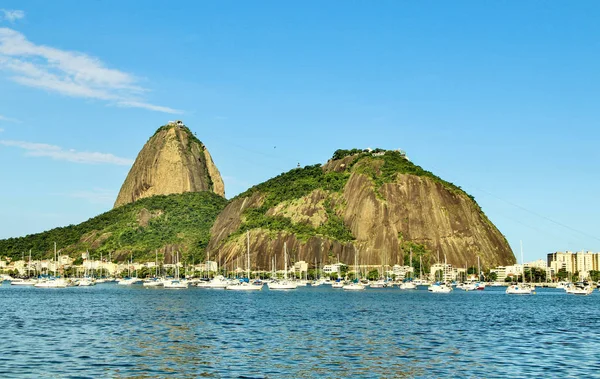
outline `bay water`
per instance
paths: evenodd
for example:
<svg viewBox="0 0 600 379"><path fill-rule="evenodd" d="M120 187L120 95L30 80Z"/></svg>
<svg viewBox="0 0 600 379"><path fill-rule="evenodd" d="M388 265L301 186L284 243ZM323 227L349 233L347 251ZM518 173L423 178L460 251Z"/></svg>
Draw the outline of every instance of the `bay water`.
<svg viewBox="0 0 600 379"><path fill-rule="evenodd" d="M192 288L185 290L149 289L141 286L123 287L108 283L86 288L46 289L13 287L5 283L0 288L0 378L108 378L207 377L222 378L498 378L547 377L574 378L600 376L600 293L579 297L554 289L540 289L532 296L507 296L502 287L470 292L456 290L449 294L431 294L424 288L408 292L393 288L348 292L328 286L308 287L282 292L271 291L243 292Z"/></svg>

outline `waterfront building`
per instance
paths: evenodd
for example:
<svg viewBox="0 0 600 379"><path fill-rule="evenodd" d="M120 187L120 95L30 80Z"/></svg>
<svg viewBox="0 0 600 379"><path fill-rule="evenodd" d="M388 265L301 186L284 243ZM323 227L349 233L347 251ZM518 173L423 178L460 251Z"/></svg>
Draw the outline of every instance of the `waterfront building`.
<svg viewBox="0 0 600 379"><path fill-rule="evenodd" d="M600 264L600 254L582 250L575 253L570 251L560 252L556 252L547 254L547 265L555 275L562 269L570 275L578 272L580 278L589 278L589 272L593 270L599 270Z"/></svg>
<svg viewBox="0 0 600 379"><path fill-rule="evenodd" d="M396 280L402 280L409 276L408 273L413 274L414 272L414 268L409 266L399 265L397 264L392 267L392 274L395 276ZM414 275L410 275L410 277L414 277Z"/></svg>
<svg viewBox="0 0 600 379"><path fill-rule="evenodd" d="M337 263L335 264L327 265L323 266L323 272L327 274L332 274L334 273L341 274L341 270L343 266L347 266L345 264L341 263Z"/></svg>
<svg viewBox="0 0 600 379"><path fill-rule="evenodd" d="M307 272L308 270L308 263L304 261L299 261L295 263L293 267L293 271L294 273L298 273Z"/></svg>
<svg viewBox="0 0 600 379"><path fill-rule="evenodd" d="M507 266L499 266L494 269L489 270L492 273L496 273L497 277L496 281L500 282L504 282L507 277L515 277L519 275L522 275L523 271L523 265L519 264Z"/></svg>

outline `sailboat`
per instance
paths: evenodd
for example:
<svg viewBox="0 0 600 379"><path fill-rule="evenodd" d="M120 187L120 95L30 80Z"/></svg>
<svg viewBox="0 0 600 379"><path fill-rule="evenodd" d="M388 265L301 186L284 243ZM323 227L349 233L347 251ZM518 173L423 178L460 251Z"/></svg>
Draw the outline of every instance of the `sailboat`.
<svg viewBox="0 0 600 379"><path fill-rule="evenodd" d="M528 295L532 294L532 290L531 286L525 283L524 272L524 261L523 256L522 241L520 241L521 257L523 272L522 279L523 281L521 285L517 284L511 285L506 289L505 293L508 294L519 294Z"/></svg>
<svg viewBox="0 0 600 379"><path fill-rule="evenodd" d="M84 272L84 277L82 278L78 281L77 286L82 286L80 287L89 286L93 286L96 284L94 280L90 275L87 267ZM89 259L89 252L86 251L87 256L88 258L86 259Z"/></svg>
<svg viewBox="0 0 600 379"><path fill-rule="evenodd" d="M355 270L356 277L354 281L350 283L343 285L342 288L344 290L364 290L365 286L361 283L359 278L358 278L357 257L358 252L355 252Z"/></svg>
<svg viewBox="0 0 600 379"><path fill-rule="evenodd" d="M29 260L27 273L28 279L14 278L16 279L11 280L10 284L12 285L21 286L34 286L37 282L37 280L30 277L31 265L31 250L30 248L29 255Z"/></svg>
<svg viewBox="0 0 600 379"><path fill-rule="evenodd" d="M145 279L142 284L145 287L156 287L163 286L164 282L159 278L158 273L158 252L156 249L155 254L155 273L154 277Z"/></svg>
<svg viewBox="0 0 600 379"><path fill-rule="evenodd" d="M446 268L447 266L446 255L444 255L444 264L443 277L443 281L434 283L430 286L428 287L428 291L434 293L449 293L453 290L451 286L446 283L445 284L446 276Z"/></svg>
<svg viewBox="0 0 600 379"><path fill-rule="evenodd" d="M476 284L476 289L479 290L484 290L486 285L485 282L484 282L480 280L481 278L480 260L479 256L477 257L478 263L478 280Z"/></svg>
<svg viewBox="0 0 600 379"><path fill-rule="evenodd" d="M131 277L131 266L133 265L132 254L130 257L130 261L128 267L128 276L117 281L118 286L119 285L132 285L138 282L138 278L136 277Z"/></svg>
<svg viewBox="0 0 600 379"><path fill-rule="evenodd" d="M257 290L262 290L262 283L250 283L250 254L249 235L249 231L247 231L247 281L242 281L235 284L231 284L224 288L227 290L248 291Z"/></svg>
<svg viewBox="0 0 600 379"><path fill-rule="evenodd" d="M163 281L163 285L165 289L187 289L189 284L186 280L181 280L179 276L179 253L177 250L176 254L175 271L175 275L174 279L170 280Z"/></svg>
<svg viewBox="0 0 600 379"><path fill-rule="evenodd" d="M287 251L286 244L284 241L284 279L281 281L273 281L266 284L270 290L287 290L296 289L298 285L295 281L289 281L287 277Z"/></svg>
<svg viewBox="0 0 600 379"><path fill-rule="evenodd" d="M58 278L56 270L58 264L58 260L56 248L56 242L54 242L54 277L50 278L40 281L33 286L39 288L67 288L67 282L62 278Z"/></svg>
<svg viewBox="0 0 600 379"><path fill-rule="evenodd" d="M417 285L413 280L412 274L410 279L409 277L409 280L402 281L404 282L399 286L400 289L405 290L410 290L417 289ZM410 266L412 269L412 247L410 250Z"/></svg>

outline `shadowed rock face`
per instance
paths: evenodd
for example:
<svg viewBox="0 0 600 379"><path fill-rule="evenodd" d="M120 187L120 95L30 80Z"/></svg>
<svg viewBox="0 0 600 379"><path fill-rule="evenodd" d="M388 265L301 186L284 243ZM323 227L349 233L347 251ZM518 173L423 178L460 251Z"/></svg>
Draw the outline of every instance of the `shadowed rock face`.
<svg viewBox="0 0 600 379"><path fill-rule="evenodd" d="M157 195L164 195L189 192L211 191L224 197L224 186L221 176L205 146L195 138L186 126L162 126L149 140L144 146L138 155L126 179L121 188L115 203L114 208L144 198Z"/></svg>
<svg viewBox="0 0 600 379"><path fill-rule="evenodd" d="M377 171L382 164L376 160L361 161L349 169L353 159L347 157L337 161L329 161L322 169L326 171L339 172L348 171L348 177L343 189L337 193L317 189L300 198L275 204L266 211L266 215L288 217L294 224L304 223L315 227L327 221L327 213L322 209L324 201L329 201L354 237L353 241L340 241L317 234L302 238L289 231L277 231L266 228L255 228L250 230L250 242L251 260L253 268L270 270L272 260L275 256L280 270L283 262L283 245L285 241L292 262L302 260L309 262L332 263L339 261L352 264L357 251L359 264L375 265L403 263L408 251L406 241L425 246L431 262L436 261L438 252L442 262L445 254L449 263L461 267L476 264L478 256L483 267L512 264L516 262L513 253L505 238L483 213L473 199L465 193L426 176L398 173L392 181L377 185L372 178L364 174L364 164L371 165ZM247 197L239 197L230 202L218 217L211 231L210 251L213 258L217 253L223 262L235 263L238 258L245 268L242 258L246 253L246 237L241 231L248 209L262 207L265 193L255 192Z"/></svg>

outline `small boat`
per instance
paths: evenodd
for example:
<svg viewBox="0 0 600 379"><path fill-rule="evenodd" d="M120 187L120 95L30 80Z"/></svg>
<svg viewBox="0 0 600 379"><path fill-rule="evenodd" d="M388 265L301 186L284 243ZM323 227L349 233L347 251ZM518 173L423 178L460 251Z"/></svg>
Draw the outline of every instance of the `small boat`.
<svg viewBox="0 0 600 379"><path fill-rule="evenodd" d="M513 284L515 285L511 285L506 289L505 293L508 294L514 294L527 295L532 294L532 289L529 285L525 284Z"/></svg>
<svg viewBox="0 0 600 379"><path fill-rule="evenodd" d="M258 291L263 289L263 283L259 281L250 282L250 256L249 235L249 231L247 231L247 274L248 278L237 282L238 283L231 284L225 287L226 290L241 291Z"/></svg>
<svg viewBox="0 0 600 379"><path fill-rule="evenodd" d="M388 287L388 285L386 281L382 279L379 280L375 282L372 282L370 285L371 288L384 288Z"/></svg>
<svg viewBox="0 0 600 379"><path fill-rule="evenodd" d="M568 291L567 289L567 293L568 293L576 295L588 295L592 293L593 292L593 288L590 283L584 282L579 282L569 287Z"/></svg>
<svg viewBox="0 0 600 379"><path fill-rule="evenodd" d="M353 282L347 284L342 287L343 290L348 290L352 291L359 290L364 290L366 287L360 282Z"/></svg>
<svg viewBox="0 0 600 379"><path fill-rule="evenodd" d="M267 283L268 288L271 290L287 290L296 289L298 286L296 282L285 280L281 280L283 281L276 281Z"/></svg>
<svg viewBox="0 0 600 379"><path fill-rule="evenodd" d="M33 279L25 279L17 278L11 280L10 284L16 286L34 286L37 282L37 280Z"/></svg>
<svg viewBox="0 0 600 379"><path fill-rule="evenodd" d="M225 288L226 290L243 291L255 291L262 290L264 284L260 283L252 283L244 281L229 285Z"/></svg>
<svg viewBox="0 0 600 379"><path fill-rule="evenodd" d="M281 281L273 281L266 284L270 290L290 290L295 289L299 286L296 281L289 281L287 278L287 251L286 244L284 241L284 279Z"/></svg>
<svg viewBox="0 0 600 379"><path fill-rule="evenodd" d="M477 284L473 282L468 282L470 283L461 283L460 288L458 284L456 287L457 289L461 289L465 291L473 291L477 289Z"/></svg>
<svg viewBox="0 0 600 379"><path fill-rule="evenodd" d="M231 282L222 275L218 275L214 277L214 278L207 282L199 282L197 286L199 287L206 288L221 289L225 289L230 283Z"/></svg>
<svg viewBox="0 0 600 379"><path fill-rule="evenodd" d="M434 293L449 293L453 290L451 285L441 282L437 282L435 283L434 283L428 287L428 291Z"/></svg>
<svg viewBox="0 0 600 379"><path fill-rule="evenodd" d="M93 279L89 278L82 278L82 279L78 281L77 285L82 287L85 286L94 286L96 283Z"/></svg>
<svg viewBox="0 0 600 379"><path fill-rule="evenodd" d="M337 281L336 281L331 284L332 286L332 288L343 288L345 284L346 283L340 280L339 280Z"/></svg>
<svg viewBox="0 0 600 379"><path fill-rule="evenodd" d="M48 279L42 280L35 284L34 287L39 288L65 288L67 287L67 283L64 279L60 278L52 278Z"/></svg>
<svg viewBox="0 0 600 379"><path fill-rule="evenodd" d="M408 281L401 283L399 286L400 289L405 290L412 290L417 289L417 284L413 281Z"/></svg>
<svg viewBox="0 0 600 379"><path fill-rule="evenodd" d="M531 286L527 284L525 284L524 271L523 272L523 283L519 284L520 283L513 284L508 287L505 292L506 294L527 295L528 295L532 294L533 290ZM523 264L523 253L522 242L520 242L521 256L521 260Z"/></svg>
<svg viewBox="0 0 600 379"><path fill-rule="evenodd" d="M145 279L142 284L145 287L156 287L163 286L163 280L155 277L153 278Z"/></svg>
<svg viewBox="0 0 600 379"><path fill-rule="evenodd" d="M188 281L183 279L180 279L179 274L179 253L177 250L176 254L175 267L175 275L174 279L170 280L164 280L163 283L163 287L166 289L187 289L189 285Z"/></svg>
<svg viewBox="0 0 600 379"><path fill-rule="evenodd" d="M119 279L117 282L118 285L132 285L138 282L139 282L139 278L135 277L124 277L126 278Z"/></svg>
<svg viewBox="0 0 600 379"><path fill-rule="evenodd" d="M166 289L187 289L189 285L189 284L186 280L174 279L172 280L168 280L163 282L163 287Z"/></svg>

